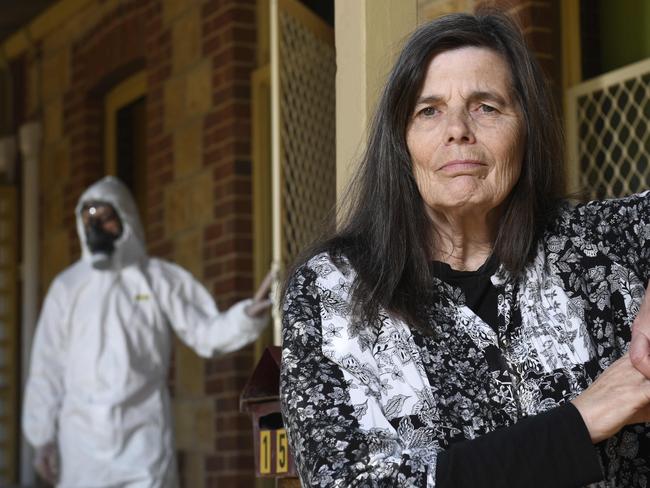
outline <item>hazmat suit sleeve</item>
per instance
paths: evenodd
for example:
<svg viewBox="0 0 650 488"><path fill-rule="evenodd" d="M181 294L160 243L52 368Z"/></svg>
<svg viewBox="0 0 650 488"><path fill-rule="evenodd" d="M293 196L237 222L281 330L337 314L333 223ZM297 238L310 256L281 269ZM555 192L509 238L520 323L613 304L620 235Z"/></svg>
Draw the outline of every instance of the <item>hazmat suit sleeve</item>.
<svg viewBox="0 0 650 488"><path fill-rule="evenodd" d="M251 303L252 299L240 301L225 311L219 311L213 298L203 286L188 272L176 265L160 262L165 266L166 285L158 296L159 302L172 326L181 340L203 357L210 357L235 351L254 341L268 324L268 316L257 318L249 317L245 311L246 306Z"/></svg>
<svg viewBox="0 0 650 488"><path fill-rule="evenodd" d="M26 385L22 423L24 433L28 441L35 447L40 447L56 441L58 418L64 392L63 378L64 374L66 336L65 331L65 291L63 285L55 281L50 288L45 299L37 326L31 353L30 373Z"/></svg>

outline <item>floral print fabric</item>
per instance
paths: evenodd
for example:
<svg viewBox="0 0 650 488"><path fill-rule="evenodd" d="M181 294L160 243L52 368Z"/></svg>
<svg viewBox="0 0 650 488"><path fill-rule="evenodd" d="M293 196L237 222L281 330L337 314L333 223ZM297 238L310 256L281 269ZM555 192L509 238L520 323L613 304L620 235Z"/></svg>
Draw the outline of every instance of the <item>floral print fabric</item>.
<svg viewBox="0 0 650 488"><path fill-rule="evenodd" d="M365 486L434 487L437 455L457 442L475 438L566 403L586 388L607 366L625 353L630 337L630 327L642 300L650 268L650 193L572 207L567 203L540 241L536 256L519 277L511 276L501 266L491 278L498 292L498 330L493 330L466 306L461 291L435 278L432 283L437 299L425 306L432 334L426 336L384 312L374 324L352 319L350 295L355 273L344 258L334 260L327 253L317 255L297 270L290 283L284 303L281 399L290 443L304 487ZM607 480L594 486L650 486L650 432L645 425L630 426L596 447Z"/></svg>

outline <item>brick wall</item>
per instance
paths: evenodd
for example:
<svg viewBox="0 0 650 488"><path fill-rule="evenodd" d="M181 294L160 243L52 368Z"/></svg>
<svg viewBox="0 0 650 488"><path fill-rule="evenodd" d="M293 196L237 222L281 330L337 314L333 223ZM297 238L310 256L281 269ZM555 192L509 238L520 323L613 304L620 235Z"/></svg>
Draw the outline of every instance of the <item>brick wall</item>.
<svg viewBox="0 0 650 488"><path fill-rule="evenodd" d="M559 0L486 0L478 3L478 5L489 5L502 9L515 18L521 27L529 47L533 51L549 82L558 106L562 106L561 39L561 31L560 8Z"/></svg>
<svg viewBox="0 0 650 488"><path fill-rule="evenodd" d="M144 218L150 254L175 261L192 272L214 294L221 309L252 294L252 223L250 113L250 75L255 66L255 0L95 0L74 15L41 41L38 47L23 58L28 87L24 102L30 116L42 119L44 130L44 155L41 167L41 223L42 287L44 292L55 274L80 257L73 212L77 200L84 189L104 174L104 96L111 88L140 69L146 72L147 202ZM205 361L176 340L170 381L174 397L174 411L182 486L194 488L250 486L254 485L252 441L248 417L239 413L238 396L254 364L252 347L220 359Z"/></svg>
<svg viewBox="0 0 650 488"><path fill-rule="evenodd" d="M473 11L477 0L418 0L417 5L418 24L420 24L446 14L461 12L465 12L469 13Z"/></svg>
<svg viewBox="0 0 650 488"><path fill-rule="evenodd" d="M212 0L204 5L202 11L202 54L213 62L211 81L212 109L205 119L203 127L204 162L210 167L214 185L214 222L204 231L203 238L206 282L210 284L215 295L221 298L220 305L227 306L252 291L252 208L250 118L250 77L255 65L255 14L256 4L255 0L221 1ZM206 459L207 480L206 487L229 486L252 487L254 467L250 418L239 413L239 395L254 363L253 351L251 347L220 360L209 361L206 370L206 392L215 397L217 414L215 421L216 444L214 454Z"/></svg>
<svg viewBox="0 0 650 488"><path fill-rule="evenodd" d="M63 130L69 141L69 178L64 188L64 222L69 234L69 256L79 256L79 244L73 210L80 195L88 186L104 175L104 110L103 97L115 84L144 66L146 12L145 3L132 0L121 4L101 18L94 28L75 39L69 51L71 69L70 85L63 98Z"/></svg>

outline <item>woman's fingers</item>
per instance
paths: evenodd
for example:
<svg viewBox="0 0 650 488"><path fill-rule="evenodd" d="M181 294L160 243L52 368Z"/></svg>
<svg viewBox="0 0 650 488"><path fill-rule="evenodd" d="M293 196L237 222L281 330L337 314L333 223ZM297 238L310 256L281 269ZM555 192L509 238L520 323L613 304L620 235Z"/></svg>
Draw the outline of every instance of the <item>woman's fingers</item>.
<svg viewBox="0 0 650 488"><path fill-rule="evenodd" d="M647 405L641 409L634 415L630 419L627 423L628 424L642 423L646 423L650 422L650 405Z"/></svg>
<svg viewBox="0 0 650 488"><path fill-rule="evenodd" d="M632 339L630 343L629 353L631 361L635 368L643 374L646 378L650 378L650 329L650 318L645 316L643 322L635 322L632 334Z"/></svg>
<svg viewBox="0 0 650 488"><path fill-rule="evenodd" d="M650 380L646 379L632 364L627 354L605 370L590 387L573 400L574 406L579 410L594 443L599 442L615 434L625 425L645 421L650 413Z"/></svg>
<svg viewBox="0 0 650 488"><path fill-rule="evenodd" d="M641 372L646 378L650 379L650 299L644 298L639 311L634 321L632 331L632 338L629 351L631 361L635 368ZM650 289L649 283L645 296L648 297L648 292Z"/></svg>

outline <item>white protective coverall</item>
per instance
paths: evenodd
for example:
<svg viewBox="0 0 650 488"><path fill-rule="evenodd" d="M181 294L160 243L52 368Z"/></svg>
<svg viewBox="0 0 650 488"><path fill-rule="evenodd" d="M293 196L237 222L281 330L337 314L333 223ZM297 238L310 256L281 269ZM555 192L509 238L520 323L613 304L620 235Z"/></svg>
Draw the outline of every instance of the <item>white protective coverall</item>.
<svg viewBox="0 0 650 488"><path fill-rule="evenodd" d="M243 311L249 300L239 302L225 312L219 312L210 294L186 271L175 264L146 256L143 232L134 201L126 187L116 178L106 177L89 188L82 196L76 209L77 227L83 250L82 258L55 278L47 294L37 327L32 351L30 374L26 387L22 429L30 443L37 447L53 442L58 444L61 462L59 487L71 488L114 487L127 488L172 487L177 485L170 400L166 384L172 341L172 327L181 340L204 357L235 351L256 339L267 322L266 318L252 319ZM100 201L111 203L121 219L123 231L115 245L110 268L103 270L96 269L91 265L92 256L87 247L81 212L83 202Z"/></svg>

